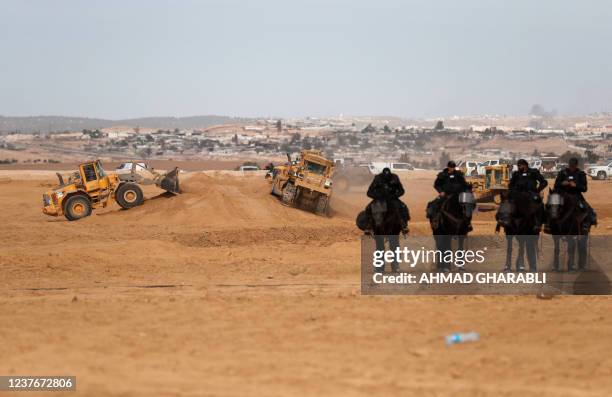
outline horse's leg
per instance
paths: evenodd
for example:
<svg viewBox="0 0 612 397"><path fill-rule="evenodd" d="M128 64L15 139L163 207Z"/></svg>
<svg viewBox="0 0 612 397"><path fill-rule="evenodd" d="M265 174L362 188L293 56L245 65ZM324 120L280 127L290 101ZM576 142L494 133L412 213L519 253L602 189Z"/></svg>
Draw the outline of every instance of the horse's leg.
<svg viewBox="0 0 612 397"><path fill-rule="evenodd" d="M553 259L553 263L552 270L555 271L559 271L559 262L561 238L559 235L553 235L554 248Z"/></svg>
<svg viewBox="0 0 612 397"><path fill-rule="evenodd" d="M385 236L376 234L375 236L376 248L377 251L385 251ZM375 267L373 271L383 273L384 271L385 264L383 263L384 264L380 267Z"/></svg>
<svg viewBox="0 0 612 397"><path fill-rule="evenodd" d="M516 270L521 272L525 270L524 264L525 248L525 236L521 235L517 236L519 250L518 253L516 263Z"/></svg>
<svg viewBox="0 0 612 397"><path fill-rule="evenodd" d="M437 250L442 254L438 259L437 264L437 269L442 271L446 271L449 269L450 265L445 261L446 253L450 248L450 236L446 235L434 235Z"/></svg>
<svg viewBox="0 0 612 397"><path fill-rule="evenodd" d="M582 270L586 269L587 258L587 254L588 240L589 236L587 235L580 235L577 237L578 241L578 267L581 271Z"/></svg>
<svg viewBox="0 0 612 397"><path fill-rule="evenodd" d="M442 246L441 239L442 235L437 235L435 234L433 235L436 249L436 251L441 252L441 244ZM440 271L443 268L442 263L443 258L439 258L436 254L436 270Z"/></svg>
<svg viewBox="0 0 612 397"><path fill-rule="evenodd" d="M513 236L511 235L506 234L505 236L506 240L506 260L505 265L503 271L511 271L512 258L513 244Z"/></svg>
<svg viewBox="0 0 612 397"><path fill-rule="evenodd" d="M570 272L574 271L574 260L576 244L576 237L568 234L567 239L567 271Z"/></svg>
<svg viewBox="0 0 612 397"><path fill-rule="evenodd" d="M389 235L388 238L389 246L389 250L394 251L394 253L399 246L399 234L397 235ZM399 265L397 261L397 259L394 254L394 259L392 263L392 271L394 272L398 272L399 270Z"/></svg>
<svg viewBox="0 0 612 397"><path fill-rule="evenodd" d="M526 251L527 257L529 264L529 272L537 272L537 267L536 260L537 262L536 254L536 250L538 235L529 235L525 236L526 240Z"/></svg>

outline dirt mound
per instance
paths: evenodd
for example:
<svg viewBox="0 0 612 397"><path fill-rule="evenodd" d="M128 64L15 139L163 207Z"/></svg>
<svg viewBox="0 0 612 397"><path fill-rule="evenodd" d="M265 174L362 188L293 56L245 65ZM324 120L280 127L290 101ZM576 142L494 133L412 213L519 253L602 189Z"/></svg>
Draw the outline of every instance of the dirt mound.
<svg viewBox="0 0 612 397"><path fill-rule="evenodd" d="M199 173L189 175L181 181L182 194L178 195L159 194L158 190L146 191L147 199L143 206L118 213L121 217L146 224L159 223L161 219L168 224L197 225L206 227L234 229L239 228L279 228L291 226L310 227L331 227L343 225L355 218L348 202L342 202L338 207L341 211L332 210L332 217L323 217L305 211L283 206L276 197L270 194L270 186L263 178L235 176L227 174L209 175Z"/></svg>

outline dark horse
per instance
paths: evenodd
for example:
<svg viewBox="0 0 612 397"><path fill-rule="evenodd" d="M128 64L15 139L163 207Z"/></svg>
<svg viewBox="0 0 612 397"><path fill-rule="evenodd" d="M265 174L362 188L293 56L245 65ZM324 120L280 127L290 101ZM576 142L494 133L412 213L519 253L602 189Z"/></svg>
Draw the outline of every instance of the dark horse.
<svg viewBox="0 0 612 397"><path fill-rule="evenodd" d="M438 270L446 272L450 271L450 263L445 260L445 253L452 250L452 242L453 238L457 238L457 249L462 251L464 244L465 238L472 229L471 222L472 214L475 208L475 199L471 191L467 191L460 193L454 193L437 199L429 203L427 212L436 245L436 249L443 253L436 264ZM465 270L461 266L458 270Z"/></svg>
<svg viewBox="0 0 612 397"><path fill-rule="evenodd" d="M578 266L580 270L586 269L588 238L591 226L595 223L594 217L591 217L590 209L577 195L571 194L561 191L554 190L549 192L549 197L546 207L548 221L545 230L545 232L553 235L554 247L553 271L559 271L559 259L560 243L562 238L567 239L567 271L574 271L574 258L577 244L578 248Z"/></svg>
<svg viewBox="0 0 612 397"><path fill-rule="evenodd" d="M385 240L388 240L389 250L395 250L399 245L399 233L407 230L407 225L410 218L408 207L403 202L398 199L392 200L373 200L366 208L366 210L359 213L356 222L358 227L368 235L373 235L376 242L376 250L385 250ZM398 262L392 263L392 271L397 272L399 269ZM375 270L383 272L384 267Z"/></svg>
<svg viewBox="0 0 612 397"><path fill-rule="evenodd" d="M504 271L511 271L513 244L513 239L516 238L519 249L516 261L516 271L525 271L524 260L526 252L530 271L536 271L536 249L542 222L543 213L541 200L537 194L532 192L516 192L511 199L507 194L502 195L502 201L496 215L497 224L496 233L503 227L507 242L506 259Z"/></svg>

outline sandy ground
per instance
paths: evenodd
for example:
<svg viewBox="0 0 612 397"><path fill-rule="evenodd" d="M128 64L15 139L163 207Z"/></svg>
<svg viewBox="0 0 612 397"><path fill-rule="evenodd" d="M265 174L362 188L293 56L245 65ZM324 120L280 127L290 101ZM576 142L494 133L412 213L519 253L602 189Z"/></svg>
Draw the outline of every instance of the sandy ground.
<svg viewBox="0 0 612 397"><path fill-rule="evenodd" d="M26 179L5 172L0 179L0 325L0 375L77 375L78 396L165 396L410 395L427 396L612 396L612 297L572 296L543 300L530 296L361 296L359 286L359 234L354 225L354 216L367 201L360 186L333 198L333 217L325 218L280 205L260 175L243 176L218 173L184 175L184 194L169 198L149 187L144 206L121 212L116 205L95 212L91 217L74 223L41 214L41 195L54 181ZM413 217L412 234L428 234L424 213L425 203L432 198L432 173L422 172L405 178L406 199ZM611 183L592 183L587 197L599 212L601 224L595 233L608 235L612 225ZM443 336L456 331L477 331L482 335L479 342L446 347ZM493 213L483 211L475 217L475 233L489 234L494 230Z"/></svg>

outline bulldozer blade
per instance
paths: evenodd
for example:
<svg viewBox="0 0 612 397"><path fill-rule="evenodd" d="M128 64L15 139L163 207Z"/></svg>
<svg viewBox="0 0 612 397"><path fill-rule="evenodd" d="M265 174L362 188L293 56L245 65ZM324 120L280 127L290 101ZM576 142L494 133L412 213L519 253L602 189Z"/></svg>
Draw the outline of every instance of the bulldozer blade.
<svg viewBox="0 0 612 397"><path fill-rule="evenodd" d="M180 193L179 184L179 169L178 167L164 175L159 186L163 189L169 192L177 194Z"/></svg>

